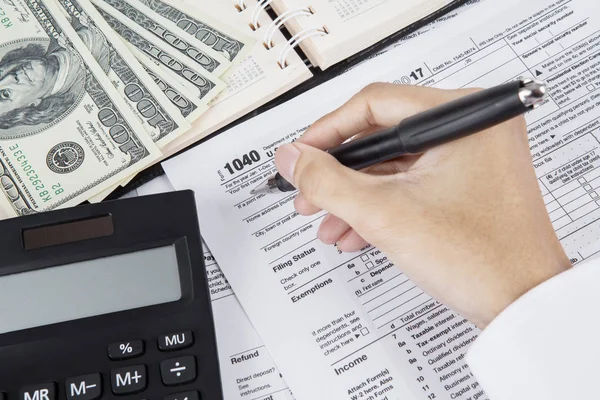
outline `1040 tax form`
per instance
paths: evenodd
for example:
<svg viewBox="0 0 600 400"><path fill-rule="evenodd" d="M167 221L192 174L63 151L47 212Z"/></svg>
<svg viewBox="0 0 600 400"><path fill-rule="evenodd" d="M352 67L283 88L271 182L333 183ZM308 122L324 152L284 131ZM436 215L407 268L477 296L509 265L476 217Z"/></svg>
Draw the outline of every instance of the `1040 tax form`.
<svg viewBox="0 0 600 400"><path fill-rule="evenodd" d="M433 50L416 57L414 49L430 47L431 37L451 37L457 24L438 27L432 36L426 35L381 57L397 68L382 76L367 63L341 77L339 81L314 90L229 131L163 164L170 180L177 189L192 188L196 193L201 229L205 239L255 327L297 399L488 399L465 362L465 352L480 332L472 324L419 289L375 247L354 254L338 254L335 248L318 243L316 232L323 214L304 218L293 210L294 193L252 196L250 190L275 170L271 159L278 145L297 139L315 119L339 106L368 81L420 84L442 88L486 87L530 76L548 81L551 97L540 107L527 115L531 151L538 182L557 233L573 263L596 253L600 234L600 55L600 4L584 0L532 0L519 5L519 11L498 15L492 1L480 3L478 12L493 18ZM343 86L349 92L334 100L330 96ZM458 17L464 27L474 22Z"/></svg>

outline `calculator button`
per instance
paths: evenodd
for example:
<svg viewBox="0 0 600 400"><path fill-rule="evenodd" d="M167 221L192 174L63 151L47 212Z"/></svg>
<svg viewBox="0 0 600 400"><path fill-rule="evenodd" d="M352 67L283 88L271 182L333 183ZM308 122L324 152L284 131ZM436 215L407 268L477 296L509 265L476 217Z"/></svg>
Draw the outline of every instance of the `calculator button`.
<svg viewBox="0 0 600 400"><path fill-rule="evenodd" d="M190 382L196 379L196 362L194 356L186 356L184 357L175 358L163 361L160 364L161 377L164 384L168 386Z"/></svg>
<svg viewBox="0 0 600 400"><path fill-rule="evenodd" d="M120 360L132 358L142 355L144 352L144 342L141 340L133 340L131 341L127 341L110 344L108 348L108 352L110 360Z"/></svg>
<svg viewBox="0 0 600 400"><path fill-rule="evenodd" d="M160 336L158 340L158 346L161 351L169 351L176 350L189 347L193 345L194 341L193 333L190 331L184 331L182 332L176 333Z"/></svg>
<svg viewBox="0 0 600 400"><path fill-rule="evenodd" d="M56 387L54 382L49 382L49 383L30 385L21 388L20 393L20 400L56 400Z"/></svg>
<svg viewBox="0 0 600 400"><path fill-rule="evenodd" d="M188 392L184 392L171 395L164 397L163 400L200 400L200 397L197 391L192 391Z"/></svg>
<svg viewBox="0 0 600 400"><path fill-rule="evenodd" d="M132 366L114 369L111 372L111 384L112 392L117 395L121 395L135 393L144 390L147 385L146 367L143 365Z"/></svg>
<svg viewBox="0 0 600 400"><path fill-rule="evenodd" d="M4 392L0 392L0 400L6 400L6 393Z"/></svg>
<svg viewBox="0 0 600 400"><path fill-rule="evenodd" d="M66 380L65 384L67 399L70 400L95 400L102 396L102 383L101 376L98 372L94 374L91 374L68 379Z"/></svg>

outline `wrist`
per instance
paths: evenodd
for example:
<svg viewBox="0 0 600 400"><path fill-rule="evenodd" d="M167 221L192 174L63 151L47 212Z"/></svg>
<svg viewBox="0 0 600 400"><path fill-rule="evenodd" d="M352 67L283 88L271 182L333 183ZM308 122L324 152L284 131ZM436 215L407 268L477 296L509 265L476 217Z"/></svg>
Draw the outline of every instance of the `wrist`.
<svg viewBox="0 0 600 400"><path fill-rule="evenodd" d="M498 290L495 300L486 311L481 314L474 322L479 328L484 329L488 325L502 312L507 308L529 292L547 281L573 267L561 247L559 254L552 259L544 258L543 262L526 266L519 266L505 271L506 277L504 287Z"/></svg>

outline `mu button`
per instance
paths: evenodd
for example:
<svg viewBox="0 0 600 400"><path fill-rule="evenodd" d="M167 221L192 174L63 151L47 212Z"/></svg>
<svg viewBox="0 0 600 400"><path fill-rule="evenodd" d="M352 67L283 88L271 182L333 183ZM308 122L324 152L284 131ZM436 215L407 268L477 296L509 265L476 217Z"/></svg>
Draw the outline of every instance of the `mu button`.
<svg viewBox="0 0 600 400"><path fill-rule="evenodd" d="M101 376L98 372L94 374L91 374L68 379L65 381L67 400L95 400L102 396L102 385Z"/></svg>
<svg viewBox="0 0 600 400"><path fill-rule="evenodd" d="M116 395L122 395L134 393L142 391L146 388L147 384L146 367L143 365L134 365L136 366L125 367L111 370L111 382L112 392Z"/></svg>
<svg viewBox="0 0 600 400"><path fill-rule="evenodd" d="M167 360L161 362L160 367L161 375L163 383L168 386L176 385L190 382L196 379L196 362L194 356L186 356L184 357L175 358Z"/></svg>
<svg viewBox="0 0 600 400"><path fill-rule="evenodd" d="M186 348L193 345L194 339L192 331L184 331L182 332L174 333L166 335L160 336L158 340L158 346L161 351L168 351Z"/></svg>

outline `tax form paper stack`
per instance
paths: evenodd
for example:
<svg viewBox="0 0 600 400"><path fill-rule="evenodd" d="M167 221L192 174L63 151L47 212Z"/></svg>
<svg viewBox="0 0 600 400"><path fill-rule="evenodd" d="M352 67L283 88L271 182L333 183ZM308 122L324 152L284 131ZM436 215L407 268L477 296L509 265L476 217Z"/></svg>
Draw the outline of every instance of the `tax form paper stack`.
<svg viewBox="0 0 600 400"><path fill-rule="evenodd" d="M292 201L296 193L251 196L250 189L275 171L272 161L273 150L283 143L297 139L313 121L340 105L369 81L405 82L442 88L487 87L533 75L548 82L550 97L542 106L526 115L533 161L550 217L566 252L575 263L594 255L600 248L600 160L596 154L599 141L600 97L600 4L583 0L553 2L545 0L499 2L490 0L478 4L449 23L430 31L318 88L237 127L163 165L175 189L195 189L204 238L295 397L300 400L329 399L445 399L478 400L489 399L466 363L465 354L480 332L476 327L420 290L378 250L370 247L356 254L339 254L333 247L322 245L315 236L323 214L305 218L295 213ZM453 38L445 44L440 38Z"/></svg>

